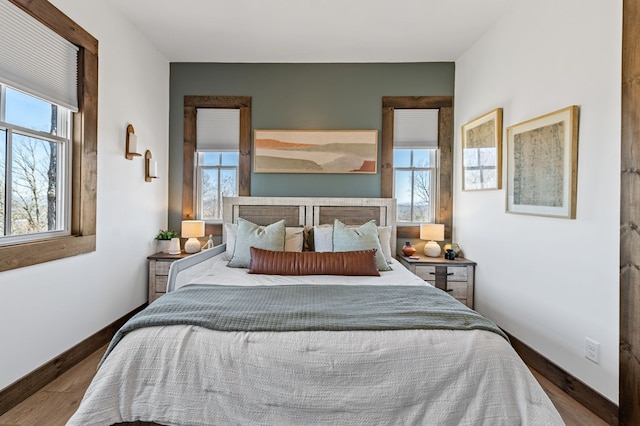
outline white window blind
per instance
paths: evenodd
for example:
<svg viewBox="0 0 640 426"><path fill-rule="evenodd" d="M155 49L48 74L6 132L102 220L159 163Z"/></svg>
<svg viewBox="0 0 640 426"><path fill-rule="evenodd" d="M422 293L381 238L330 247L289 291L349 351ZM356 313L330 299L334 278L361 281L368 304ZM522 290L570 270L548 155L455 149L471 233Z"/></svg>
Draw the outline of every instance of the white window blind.
<svg viewBox="0 0 640 426"><path fill-rule="evenodd" d="M78 48L48 28L7 0L0 0L0 15L2 22L0 26L0 80L8 85L50 102L67 108L75 112L78 110L77 89L77 66Z"/></svg>
<svg viewBox="0 0 640 426"><path fill-rule="evenodd" d="M238 150L239 146L240 120L240 109L197 108L197 151L215 151Z"/></svg>
<svg viewBox="0 0 640 426"><path fill-rule="evenodd" d="M394 148L437 148L438 144L438 109L394 109Z"/></svg>

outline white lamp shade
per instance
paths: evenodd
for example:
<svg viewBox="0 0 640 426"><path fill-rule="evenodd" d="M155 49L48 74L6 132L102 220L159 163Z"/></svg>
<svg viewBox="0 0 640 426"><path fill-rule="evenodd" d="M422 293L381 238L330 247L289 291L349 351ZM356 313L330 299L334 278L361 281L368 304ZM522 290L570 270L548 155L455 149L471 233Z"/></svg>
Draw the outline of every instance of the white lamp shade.
<svg viewBox="0 0 640 426"><path fill-rule="evenodd" d="M183 238L195 238L204 237L205 233L205 222L200 220L186 220L181 222L181 234Z"/></svg>
<svg viewBox="0 0 640 426"><path fill-rule="evenodd" d="M420 231L420 240L437 241L444 241L444 224L421 224Z"/></svg>
<svg viewBox="0 0 640 426"><path fill-rule="evenodd" d="M131 153L137 153L137 137L135 133L130 133L128 134L129 140L129 147L128 151Z"/></svg>
<svg viewBox="0 0 640 426"><path fill-rule="evenodd" d="M157 161L152 159L149 159L149 177L156 178L158 177L158 168Z"/></svg>

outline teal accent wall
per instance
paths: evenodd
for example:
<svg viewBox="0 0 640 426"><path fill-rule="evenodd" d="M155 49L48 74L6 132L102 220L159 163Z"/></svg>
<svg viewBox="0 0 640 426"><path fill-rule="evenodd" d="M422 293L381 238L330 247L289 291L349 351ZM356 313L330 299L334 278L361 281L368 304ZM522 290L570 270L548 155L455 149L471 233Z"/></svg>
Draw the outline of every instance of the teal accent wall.
<svg viewBox="0 0 640 426"><path fill-rule="evenodd" d="M386 63L272 64L172 63L170 71L169 224L172 229L179 229L181 216L182 186L183 101L184 95L227 95L252 96L252 129L311 129L315 130L376 129L381 137L382 96L454 96L454 63L446 63ZM380 197L380 176L379 167L376 175L324 174L279 174L251 173L251 196Z"/></svg>

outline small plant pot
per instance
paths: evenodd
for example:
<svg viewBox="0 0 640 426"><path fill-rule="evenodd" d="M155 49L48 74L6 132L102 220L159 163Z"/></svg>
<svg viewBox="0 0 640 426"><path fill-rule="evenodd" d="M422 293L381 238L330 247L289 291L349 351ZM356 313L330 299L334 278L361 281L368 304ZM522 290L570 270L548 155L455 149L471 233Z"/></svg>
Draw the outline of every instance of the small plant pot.
<svg viewBox="0 0 640 426"><path fill-rule="evenodd" d="M162 252L163 253L169 253L170 242L172 241L168 240L157 240L158 251Z"/></svg>

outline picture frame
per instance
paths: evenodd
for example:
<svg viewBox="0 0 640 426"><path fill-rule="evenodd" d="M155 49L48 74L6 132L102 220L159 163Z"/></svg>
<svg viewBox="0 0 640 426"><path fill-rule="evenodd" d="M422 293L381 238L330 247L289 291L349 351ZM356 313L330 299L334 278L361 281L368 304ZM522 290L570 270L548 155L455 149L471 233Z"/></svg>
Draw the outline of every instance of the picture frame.
<svg viewBox="0 0 640 426"><path fill-rule="evenodd" d="M332 173L355 174L377 174L378 138L378 130L254 130L253 164L255 173Z"/></svg>
<svg viewBox="0 0 640 426"><path fill-rule="evenodd" d="M502 188L502 118L503 112L502 108L497 108L476 118L462 126L462 191L483 190L493 190Z"/></svg>
<svg viewBox="0 0 640 426"><path fill-rule="evenodd" d="M507 189L506 212L511 213L544 216L559 218L575 219L576 211L579 108L575 104L554 112L507 127Z"/></svg>

